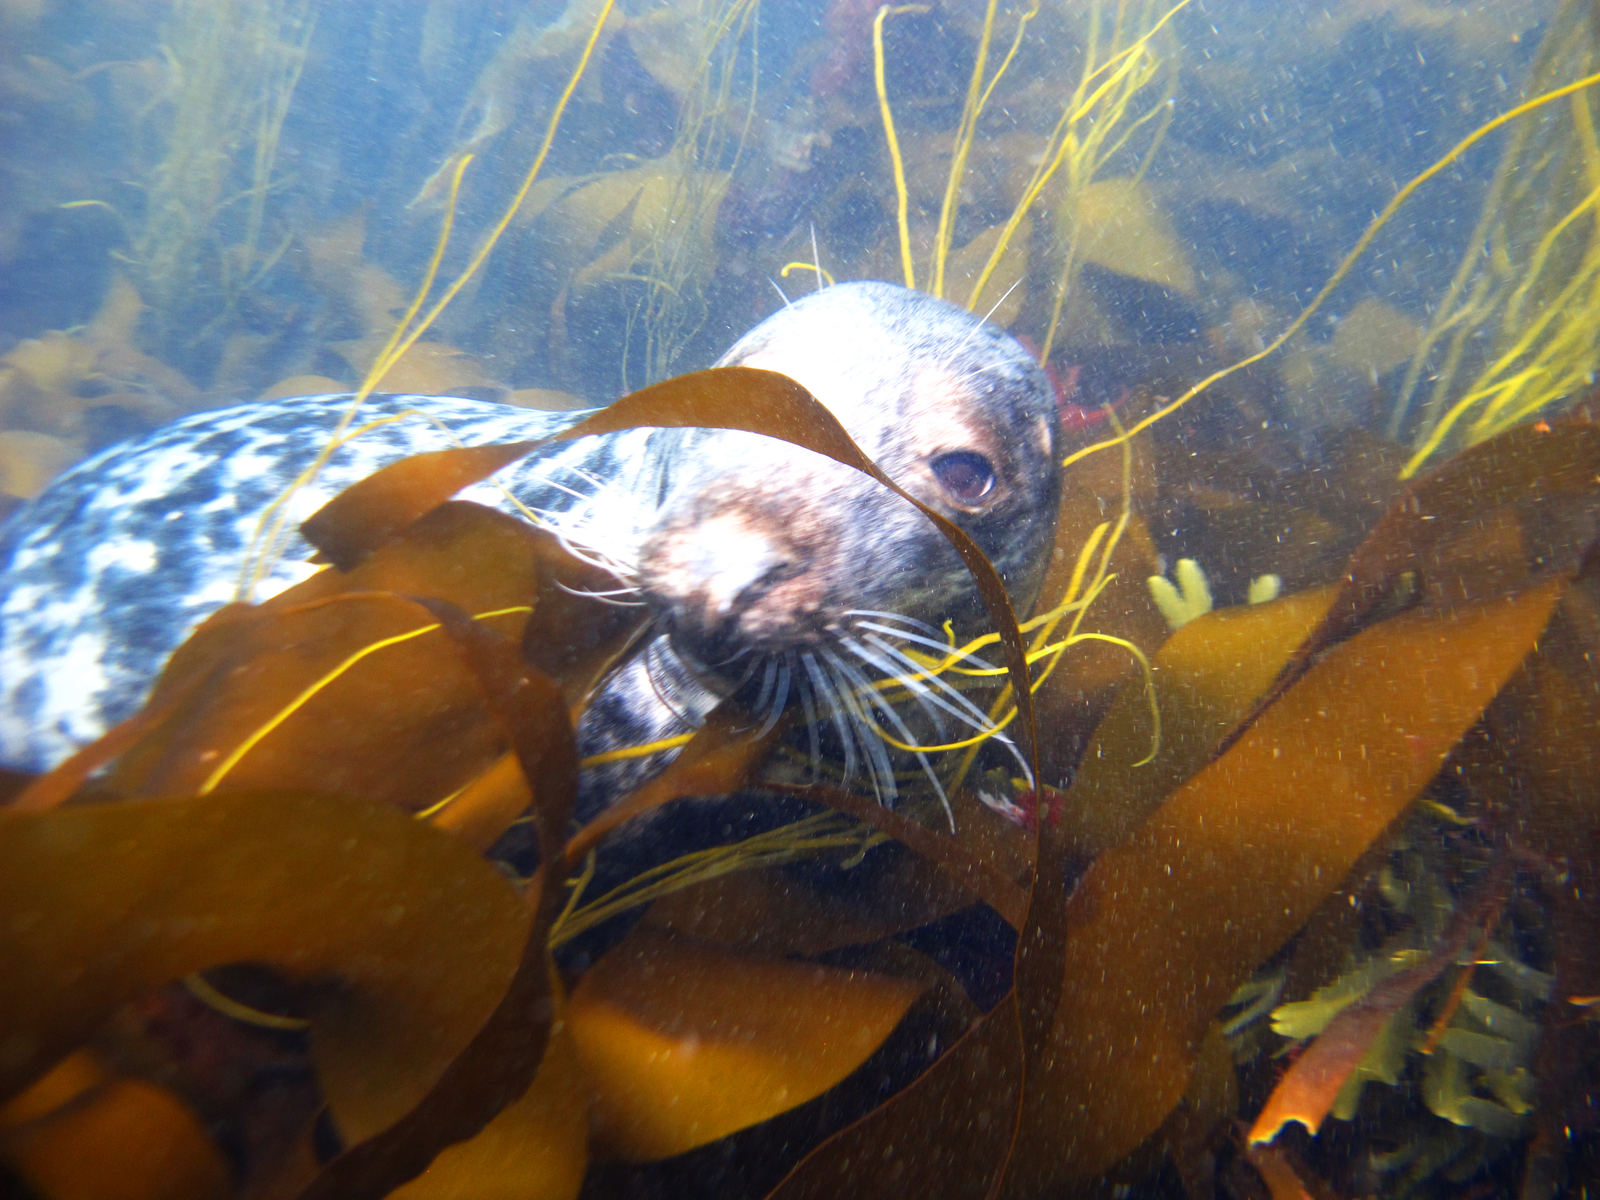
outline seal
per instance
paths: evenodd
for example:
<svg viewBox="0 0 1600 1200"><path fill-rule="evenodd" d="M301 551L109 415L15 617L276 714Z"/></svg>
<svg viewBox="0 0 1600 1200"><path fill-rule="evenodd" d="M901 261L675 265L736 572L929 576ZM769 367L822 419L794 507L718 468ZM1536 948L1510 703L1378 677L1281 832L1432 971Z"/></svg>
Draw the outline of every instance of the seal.
<svg viewBox="0 0 1600 1200"><path fill-rule="evenodd" d="M717 703L736 692L767 722L792 706L803 709L814 758L823 738L849 774L861 767L884 802L895 800L895 773L879 729L913 744L912 726L984 728L987 718L954 687L922 676L907 648L946 648L936 626L982 613L968 572L925 515L859 472L774 438L726 430L640 429L547 445L459 496L516 513L524 505L577 552L602 560L651 608L648 642L597 696L577 731L584 755L673 736L696 727ZM232 599L259 519L325 446L352 398L342 395L253 403L189 417L88 460L60 478L0 529L0 762L21 770L45 770L138 709L167 657L202 619ZM1032 601L1044 568L1059 499L1059 426L1051 383L1019 342L954 305L891 284L855 283L832 286L779 310L736 343L718 363L778 370L807 387L897 484L962 527L990 557L1020 610ZM369 396L359 419L392 418L343 443L314 482L293 494L289 516L295 526L349 484L402 457L458 444L547 438L582 417L449 397ZM250 597L260 600L310 575L312 548L297 536ZM587 779L579 808L593 810L666 755ZM896 677L912 698L913 717L889 704L873 681Z"/></svg>

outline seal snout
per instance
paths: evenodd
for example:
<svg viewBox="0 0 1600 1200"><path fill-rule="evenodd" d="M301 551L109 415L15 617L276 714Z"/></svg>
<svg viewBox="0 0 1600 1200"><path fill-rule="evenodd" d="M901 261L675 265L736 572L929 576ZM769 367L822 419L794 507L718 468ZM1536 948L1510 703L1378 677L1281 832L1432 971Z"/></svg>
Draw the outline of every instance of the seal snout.
<svg viewBox="0 0 1600 1200"><path fill-rule="evenodd" d="M747 510L731 508L696 522L673 522L653 537L643 557L647 566L641 580L643 593L662 616L676 644L707 668L717 668L747 649L768 650L792 645L814 622L810 619L820 607L812 582L812 551L774 519L764 520Z"/></svg>

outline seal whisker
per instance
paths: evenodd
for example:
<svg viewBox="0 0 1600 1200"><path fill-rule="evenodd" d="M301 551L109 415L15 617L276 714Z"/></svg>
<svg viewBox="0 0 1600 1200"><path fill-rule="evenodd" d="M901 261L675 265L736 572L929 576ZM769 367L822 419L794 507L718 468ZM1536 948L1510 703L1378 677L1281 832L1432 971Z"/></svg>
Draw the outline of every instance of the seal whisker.
<svg viewBox="0 0 1600 1200"><path fill-rule="evenodd" d="M758 656L754 656L742 675L726 685L728 694L733 694L743 687L753 676L756 670L761 664L763 660ZM729 663L736 661L749 652L748 648L744 648L724 662Z"/></svg>
<svg viewBox="0 0 1600 1200"><path fill-rule="evenodd" d="M902 649L874 634L868 634L863 640L907 668L909 677L894 673L895 680L908 688L914 682L926 685L930 699L967 725L982 728L988 726L988 718L962 693L940 675L929 670L927 666L913 658Z"/></svg>
<svg viewBox="0 0 1600 1200"><path fill-rule="evenodd" d="M766 661L766 665L761 688L752 706L752 710L757 713L764 711L771 697L780 659L769 657Z"/></svg>
<svg viewBox="0 0 1600 1200"><path fill-rule="evenodd" d="M834 682L836 695L843 706L856 740L877 800L881 805L892 808L898 794L893 771L884 742L862 703L860 690L863 686L869 693L874 690L859 674L851 672L833 651L823 650L820 655Z"/></svg>
<svg viewBox="0 0 1600 1200"><path fill-rule="evenodd" d="M904 661L914 669L923 673L927 681L933 683L938 690L928 692L927 699L938 705L978 733L991 737L1005 746L1023 767L1025 773L1031 775L1026 762L1012 739L986 715L957 690L937 676L927 674L921 666L893 646L876 637L870 637L871 641L886 653ZM940 693L950 698L957 707L952 707L940 697Z"/></svg>
<svg viewBox="0 0 1600 1200"><path fill-rule="evenodd" d="M837 697L835 689L818 662L815 654L808 651L800 654L801 661L811 682L817 700L824 706L842 745L844 757L843 773L846 782L853 776L856 764L856 749L842 705Z"/></svg>
<svg viewBox="0 0 1600 1200"><path fill-rule="evenodd" d="M666 694L663 685L668 679L666 668L660 663L660 657L668 651L666 638L657 637L650 640L646 646L643 657L646 677L656 698L663 707L680 722L691 729L698 729L701 723L691 714ZM687 666L680 659L679 666Z"/></svg>
<svg viewBox="0 0 1600 1200"><path fill-rule="evenodd" d="M996 670L993 664L979 656L952 646L947 642L921 636L867 622L858 622L858 628L869 630L908 641L953 657L979 670L992 671ZM929 669L925 664L919 664L918 669L924 673L928 673Z"/></svg>
<svg viewBox="0 0 1600 1200"><path fill-rule="evenodd" d="M769 276L769 281L778 292L786 307L792 307L792 303L777 282Z"/></svg>
<svg viewBox="0 0 1600 1200"><path fill-rule="evenodd" d="M569 587L558 580L554 580L555 585L564 592L572 596L595 600L618 607L644 607L646 602L642 600L620 600L612 598L620 595L639 594L636 588L628 587L602 592L591 591Z"/></svg>
<svg viewBox="0 0 1600 1200"><path fill-rule="evenodd" d="M926 681L917 676L923 672L915 668L909 674L893 657L908 662L903 654L889 657L852 639L841 639L839 644L861 660L878 671L889 682L905 688L933 722L939 739L944 740L946 732L943 712L935 700Z"/></svg>
<svg viewBox="0 0 1600 1200"><path fill-rule="evenodd" d="M795 679L799 687L802 707L805 714L809 745L809 760L812 770L813 779L819 779L820 759L820 742L818 732L818 717L815 698L808 671L805 677L796 674ZM794 657L791 651L790 659Z"/></svg>
<svg viewBox="0 0 1600 1200"><path fill-rule="evenodd" d="M837 656L831 656L838 669L854 682L860 694L866 696L874 707L884 716L904 743L909 746L916 746L917 738L887 698L866 679L859 671ZM937 794L944 809L952 831L955 829L952 811L942 784L925 753L916 749L912 753Z"/></svg>
<svg viewBox="0 0 1600 1200"><path fill-rule="evenodd" d="M929 623L893 612L878 610L856 609L844 611L844 617L872 617L890 621L902 622L936 639L939 635L940 631Z"/></svg>
<svg viewBox="0 0 1600 1200"><path fill-rule="evenodd" d="M1021 276L1017 281L1009 288L1001 296L990 309L969 331L957 347L958 351L964 348L983 327L1003 303L1022 281Z"/></svg>
<svg viewBox="0 0 1600 1200"><path fill-rule="evenodd" d="M582 562L598 568L623 580L634 578L637 574L635 569L613 556L592 548L583 542L575 540L568 531L552 524L549 529L563 549Z"/></svg>
<svg viewBox="0 0 1600 1200"><path fill-rule="evenodd" d="M777 661L778 674L775 694L766 720L756 734L754 739L759 740L767 735L780 718L787 704L791 676L789 664L786 659Z"/></svg>

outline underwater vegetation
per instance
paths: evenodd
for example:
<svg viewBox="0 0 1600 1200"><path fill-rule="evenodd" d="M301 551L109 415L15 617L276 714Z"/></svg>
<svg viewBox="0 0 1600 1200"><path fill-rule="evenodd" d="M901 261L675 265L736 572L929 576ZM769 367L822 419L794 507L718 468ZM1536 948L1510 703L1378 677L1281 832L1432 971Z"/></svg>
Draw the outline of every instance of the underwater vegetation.
<svg viewBox="0 0 1600 1200"><path fill-rule="evenodd" d="M627 656L644 615L593 599L616 584L537 527L452 497L528 448L472 446L397 463L341 495L304 527L328 569L268 600L225 607L174 655L144 711L47 776L5 778L0 839L0 1189L30 1197L727 1196L1560 1196L1600 1188L1600 565L1600 429L1593 409L1594 13L1574 2L1510 28L1543 33L1523 89L1475 110L1333 234L1309 285L1262 286L1198 235L1170 170L1213 216L1310 237L1288 176L1317 169L1317 150L1228 171L1179 98L1196 75L1219 111L1253 109L1248 66L1197 66L1195 4L829 5L812 42L761 74L763 11L749 0L636 5L578 0L514 11L491 49L448 4L430 4L414 57L436 83L459 52L473 77L412 121L427 155L380 169L397 199L351 204L290 171L300 103L328 85L318 34L358 19L315 4L159 5L160 53L77 68L78 86L152 87L138 188L50 201L129 228L83 319L16 335L0 368L3 490L22 498L107 434L249 393L408 388L566 408L642 385L563 436L658 424L755 429L876 472L816 402L782 377L738 368L671 377L782 287L879 276L937 291L1028 337L1057 376L1073 443L1051 568L1034 612L1013 612L983 556L948 528L987 600L993 631L968 645L916 647L917 661L986 708L1028 759L1032 784L957 743L936 759L952 816L914 776L891 812L839 772L800 770L806 732L719 709L661 774L577 828L575 718ZM732 795L805 801L793 816L618 878L606 863L622 823ZM1479 55L1506 30L1430 4L1339 6L1320 37L1429 31L1428 53ZM1441 266L1396 230L1481 147L1497 147L1470 242ZM1374 259L1430 297L1424 305L1371 287ZM48 6L0 6L44 48ZM377 55L395 12L377 5L363 29ZM568 137L612 128L599 154Z"/></svg>

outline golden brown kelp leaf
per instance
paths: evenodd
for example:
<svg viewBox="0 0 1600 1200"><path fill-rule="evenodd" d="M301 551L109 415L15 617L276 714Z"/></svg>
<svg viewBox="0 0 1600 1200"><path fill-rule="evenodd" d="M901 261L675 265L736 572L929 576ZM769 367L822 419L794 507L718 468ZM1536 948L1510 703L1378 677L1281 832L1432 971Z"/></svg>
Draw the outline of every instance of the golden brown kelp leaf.
<svg viewBox="0 0 1600 1200"><path fill-rule="evenodd" d="M1148 755L1151 716L1147 700L1137 687L1124 688L1095 733L1067 795L1080 854L1088 858L1125 839L1173 789L1203 768L1221 740L1275 681L1286 662L1325 615L1337 589L1325 586L1264 604L1219 609L1196 618L1173 633L1152 661L1161 722L1161 744L1156 760L1135 766Z"/></svg>
<svg viewBox="0 0 1600 1200"><path fill-rule="evenodd" d="M205 682L152 735L127 752L108 778L110 790L127 796L268 786L335 791L416 811L434 804L489 767L504 746L470 674L427 611L405 597L387 592L355 592L252 614L255 619L219 629L224 638L205 640L205 627L179 653L215 652L214 666ZM519 633L524 613L495 617Z"/></svg>
<svg viewBox="0 0 1600 1200"><path fill-rule="evenodd" d="M564 870L575 871L588 853L616 828L665 804L684 797L726 795L746 783L760 761L783 734L783 722L777 722L760 738L749 737L749 719L741 707L727 700L710 713L667 768L609 806L570 838L566 848Z"/></svg>
<svg viewBox="0 0 1600 1200"><path fill-rule="evenodd" d="M30 1188L27 1195L59 1200L223 1200L233 1192L230 1168L199 1116L171 1091L144 1080L117 1076L92 1052L80 1049L0 1110L0 1160Z"/></svg>
<svg viewBox="0 0 1600 1200"><path fill-rule="evenodd" d="M539 568L532 602L534 610L524 627L521 651L523 663L557 682L574 726L607 673L630 651L649 619L643 608L607 605L590 594L608 592L618 581L603 569L573 557L552 535L536 530L531 542ZM475 779L431 819L486 850L528 804L531 796L515 754L505 754ZM738 785L732 780L723 791Z"/></svg>
<svg viewBox="0 0 1600 1200"><path fill-rule="evenodd" d="M985 1016L919 1079L864 1118L829 1139L804 1159L771 1194L768 1200L826 1200L847 1196L926 1196L952 1200L983 1200L988 1197L1005 1163L1023 1083L1023 1051L1015 994Z"/></svg>
<svg viewBox="0 0 1600 1200"><path fill-rule="evenodd" d="M1035 756L1036 737L1024 648L1006 588L980 549L962 529L897 486L861 451L835 417L802 386L782 374L753 368L726 366L680 376L630 394L556 436L560 440L645 426L722 428L740 430L778 438L862 471L921 510L938 527L966 564L999 636L1020 712L1020 743L1030 762Z"/></svg>
<svg viewBox="0 0 1600 1200"><path fill-rule="evenodd" d="M916 854L905 854L874 869L869 881L857 881L857 888L844 895L830 895L799 883L776 869L738 871L670 894L651 905L643 921L706 941L773 955L815 957L844 946L867 945L922 926L973 904L972 895Z"/></svg>
<svg viewBox="0 0 1600 1200"><path fill-rule="evenodd" d="M452 502L434 509L348 572L325 571L253 609L223 610L176 652L151 699L153 707L202 671L205 679L155 732L123 757L109 782L122 795L200 789L225 781L229 787L265 786L328 789L416 809L433 804L487 771L506 748L503 735L486 710L480 688L447 636L437 629L435 616L404 596L430 596L473 614L502 613L485 619L516 640L539 589L539 559L550 537L509 516L467 502ZM611 620L614 610L595 602L596 619Z"/></svg>
<svg viewBox="0 0 1600 1200"><path fill-rule="evenodd" d="M611 1154L634 1162L680 1154L784 1112L824 1092L849 1074L882 1044L923 989L907 979L738 953L643 925L585 974L573 995L566 1020L594 1093L593 1120L598 1145Z"/></svg>
<svg viewBox="0 0 1600 1200"><path fill-rule="evenodd" d="M5 1052L0 1058L0 1094L11 1095L93 1034L117 1007L150 988L215 965L236 962L270 963L292 979L338 982L312 1001L313 1045L327 1095L345 1130L359 1137L391 1123L412 1107L458 1054L507 990L530 924L526 908L504 877L469 848L393 810L362 802L290 793L260 793L79 806L40 813L0 813L0 956L7 968L0 1003Z"/></svg>
<svg viewBox="0 0 1600 1200"><path fill-rule="evenodd" d="M875 800L841 789L820 785L792 785L772 783L769 788L831 806L894 838L943 871L950 880L965 889L974 899L985 902L1015 927L1020 927L1028 906L1028 889L1010 876L995 858L970 850L958 836L937 832L878 804Z"/></svg>
<svg viewBox="0 0 1600 1200"><path fill-rule="evenodd" d="M1065 907L1067 934L1061 996L1046 1054L1030 1061L1029 1092L1008 1195L1038 1195L1049 1181L1091 1175L1116 1162L1159 1126L1185 1089L1197 1046L1213 1015L1256 966L1294 933L1345 876L1355 860L1436 773L1446 756L1531 649L1565 586L1558 578L1510 598L1409 612L1367 629L1327 653L1228 751L1176 791L1130 840L1097 858Z"/></svg>
<svg viewBox="0 0 1600 1200"><path fill-rule="evenodd" d="M1385 606L1407 599L1396 594L1403 588L1439 606L1478 601L1515 591L1540 579L1575 570L1579 557L1595 542L1600 507L1600 425L1574 419L1552 427L1544 423L1516 428L1470 449L1412 484L1358 548L1347 569L1346 580L1326 619L1298 651L1262 705L1270 704L1324 649L1359 628Z"/></svg>
<svg viewBox="0 0 1600 1200"><path fill-rule="evenodd" d="M475 1200L571 1200L581 1189L588 1161L588 1092L569 1035L564 1025L553 1030L539 1072L523 1097L506 1107L475 1137L442 1150L425 1172L389 1194L397 1200L451 1200L468 1195Z"/></svg>
<svg viewBox="0 0 1600 1200"><path fill-rule="evenodd" d="M461 447L411 456L387 466L341 492L304 522L300 531L324 559L346 573L400 531L462 490L525 455L536 443L518 442L470 447Z"/></svg>
<svg viewBox="0 0 1600 1200"><path fill-rule="evenodd" d="M1278 1083L1247 1136L1252 1143L1271 1142L1286 1123L1296 1120L1314 1135L1337 1099L1348 1077L1355 1071L1396 1013L1456 960L1475 936L1486 936L1485 925L1492 927L1505 902L1511 876L1504 861L1481 886L1476 897L1458 909L1445 933L1426 959L1377 983L1365 996L1340 1010Z"/></svg>
<svg viewBox="0 0 1600 1200"><path fill-rule="evenodd" d="M1288 1151L1275 1146L1249 1146L1245 1152L1246 1159L1257 1172L1265 1185L1272 1200L1318 1200L1301 1177L1301 1169Z"/></svg>
<svg viewBox="0 0 1600 1200"><path fill-rule="evenodd" d="M555 998L548 952L550 931L564 900L564 877L550 865L557 862L577 790L578 758L572 732L556 682L519 662L511 643L446 604L432 600L431 608L476 678L514 750L533 797L534 822L545 865L532 880L527 897L533 911L517 967L493 1012L420 1101L397 1121L338 1156L302 1194L302 1200L376 1200L423 1172L443 1148L482 1136L497 1115L524 1098L542 1062L555 1016ZM502 1126L476 1152L493 1154L493 1143L506 1135Z"/></svg>

